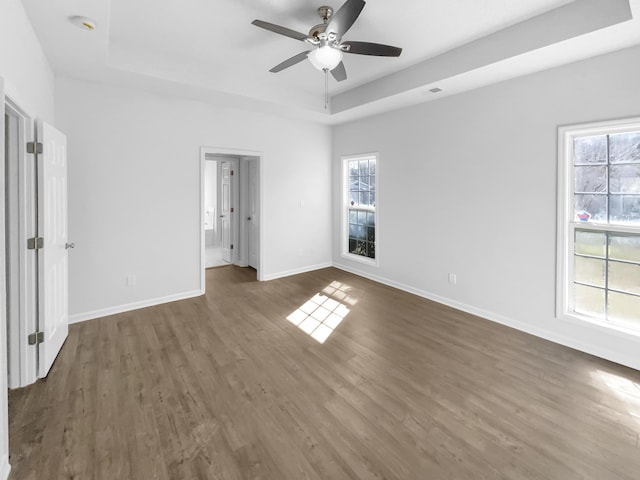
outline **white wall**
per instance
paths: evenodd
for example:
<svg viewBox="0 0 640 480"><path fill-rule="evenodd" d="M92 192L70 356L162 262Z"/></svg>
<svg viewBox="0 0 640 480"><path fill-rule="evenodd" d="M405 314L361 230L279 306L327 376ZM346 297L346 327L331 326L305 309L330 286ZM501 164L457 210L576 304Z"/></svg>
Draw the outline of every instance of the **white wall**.
<svg viewBox="0 0 640 480"><path fill-rule="evenodd" d="M77 245L70 256L70 312L72 322L169 299L198 294L200 287L200 146L262 151L263 193L263 276L268 278L331 263L331 131L329 127L238 110L218 108L208 104L131 89L67 79L56 79L57 127L68 135L69 177L69 239ZM137 286L127 287L126 275L136 274Z"/></svg>
<svg viewBox="0 0 640 480"><path fill-rule="evenodd" d="M54 76L31 24L28 19L20 0L0 0L0 76L5 78L5 94L18 104L22 110L31 115L36 116L50 123L54 122Z"/></svg>
<svg viewBox="0 0 640 480"><path fill-rule="evenodd" d="M45 57L40 44L28 20L20 0L0 0L0 77L4 79L5 94L13 100L27 114L53 123L54 116L53 81L53 73ZM0 479L6 478L9 472L8 453L8 427L6 386L7 376L7 363L4 336L6 329L4 289L3 285L0 306L0 336L2 340L0 350ZM5 266L5 250L3 245L0 249L2 256L0 265ZM0 184L0 198L4 199L4 179ZM4 240L4 232L0 237Z"/></svg>
<svg viewBox="0 0 640 480"><path fill-rule="evenodd" d="M562 125L640 115L640 47L630 49L476 90L334 128L334 264L503 323L640 369L640 340L582 324L569 323L555 319L557 127ZM340 257L339 229L340 155L379 151L379 194L378 268L363 266ZM457 285L448 284L448 273L457 273Z"/></svg>

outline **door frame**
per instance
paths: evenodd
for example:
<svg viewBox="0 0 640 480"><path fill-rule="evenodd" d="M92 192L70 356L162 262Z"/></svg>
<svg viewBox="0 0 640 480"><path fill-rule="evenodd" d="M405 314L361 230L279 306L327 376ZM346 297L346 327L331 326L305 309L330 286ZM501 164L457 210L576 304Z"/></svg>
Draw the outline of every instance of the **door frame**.
<svg viewBox="0 0 640 480"><path fill-rule="evenodd" d="M0 248L2 259L0 263L0 478L8 478L11 468L9 460L8 403L7 379L8 367L7 347L6 290L5 259L6 261L5 238L6 223L5 218L5 148L4 144L5 138L5 88L4 78L0 75L0 108L1 112L0 121L0 156L3 160L0 170Z"/></svg>
<svg viewBox="0 0 640 480"><path fill-rule="evenodd" d="M37 347L28 345L28 335L37 330L37 253L27 249L27 239L34 236L37 229L36 188L35 180L36 174L36 163L34 157L26 152L26 144L33 139L35 134L34 119L7 96L3 98L4 112L17 119L17 132L18 137L17 156L7 160L13 162L17 161L14 178L18 187L17 196L8 200L18 202L18 250L11 255L17 256L18 268L12 277L12 283L19 286L15 295L11 298L6 298L6 302L18 302L18 315L7 319L7 326L11 336L8 340L10 350L7 354L9 376L8 381L9 388L19 388L33 383L38 379ZM7 248L6 244L3 249L6 256Z"/></svg>
<svg viewBox="0 0 640 480"><path fill-rule="evenodd" d="M234 175L233 186L234 190L233 197L238 209L233 221L232 230L236 236L233 240L243 245L247 243L246 230L239 227L244 209L240 190L244 177L247 173L247 167L243 168L246 156L257 160L258 178L258 208L260 220L263 218L263 173L262 162L263 156L262 152L240 149L221 147L203 147L200 150L200 192L199 196L200 226L200 282L201 292L205 294L205 241L204 220L205 216L204 205L204 172L206 157L211 156L231 157L238 159L238 175ZM257 277L258 281L263 281L262 268L263 229L261 221L259 226L258 243L258 260ZM234 248L232 259L232 264L238 264L238 256L239 248Z"/></svg>

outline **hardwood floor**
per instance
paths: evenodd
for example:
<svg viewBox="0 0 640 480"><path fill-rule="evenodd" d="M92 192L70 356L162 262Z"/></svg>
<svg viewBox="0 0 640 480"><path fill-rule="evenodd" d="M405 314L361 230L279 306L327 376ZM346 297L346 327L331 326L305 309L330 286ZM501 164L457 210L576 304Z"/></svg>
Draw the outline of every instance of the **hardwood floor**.
<svg viewBox="0 0 640 480"><path fill-rule="evenodd" d="M9 394L11 479L262 479L267 480L338 479L640 479L640 373L331 268L260 284L251 269L225 267L207 270L208 295L73 325L68 339L47 380ZM313 323L309 300L320 292L333 316L313 314L326 323L314 332L331 333L323 345L307 334Z"/></svg>

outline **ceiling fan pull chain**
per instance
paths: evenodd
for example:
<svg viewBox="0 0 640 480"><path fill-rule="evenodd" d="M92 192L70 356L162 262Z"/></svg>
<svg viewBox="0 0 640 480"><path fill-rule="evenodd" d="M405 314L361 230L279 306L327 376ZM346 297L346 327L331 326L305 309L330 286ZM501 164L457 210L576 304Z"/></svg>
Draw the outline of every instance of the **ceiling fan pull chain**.
<svg viewBox="0 0 640 480"><path fill-rule="evenodd" d="M329 101L328 82L328 75L329 71L326 67L324 70L325 78L325 109L329 108L328 107Z"/></svg>

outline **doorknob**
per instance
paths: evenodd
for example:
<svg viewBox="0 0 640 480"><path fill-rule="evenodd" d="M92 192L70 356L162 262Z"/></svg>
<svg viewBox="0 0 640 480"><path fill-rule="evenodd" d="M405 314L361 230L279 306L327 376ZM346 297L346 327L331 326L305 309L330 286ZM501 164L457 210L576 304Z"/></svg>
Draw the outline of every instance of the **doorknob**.
<svg viewBox="0 0 640 480"><path fill-rule="evenodd" d="M248 218L247 216L247 221L251 221L252 217L250 215Z"/></svg>
<svg viewBox="0 0 640 480"><path fill-rule="evenodd" d="M75 248L75 244L73 243L65 243L65 249L71 249Z"/></svg>

